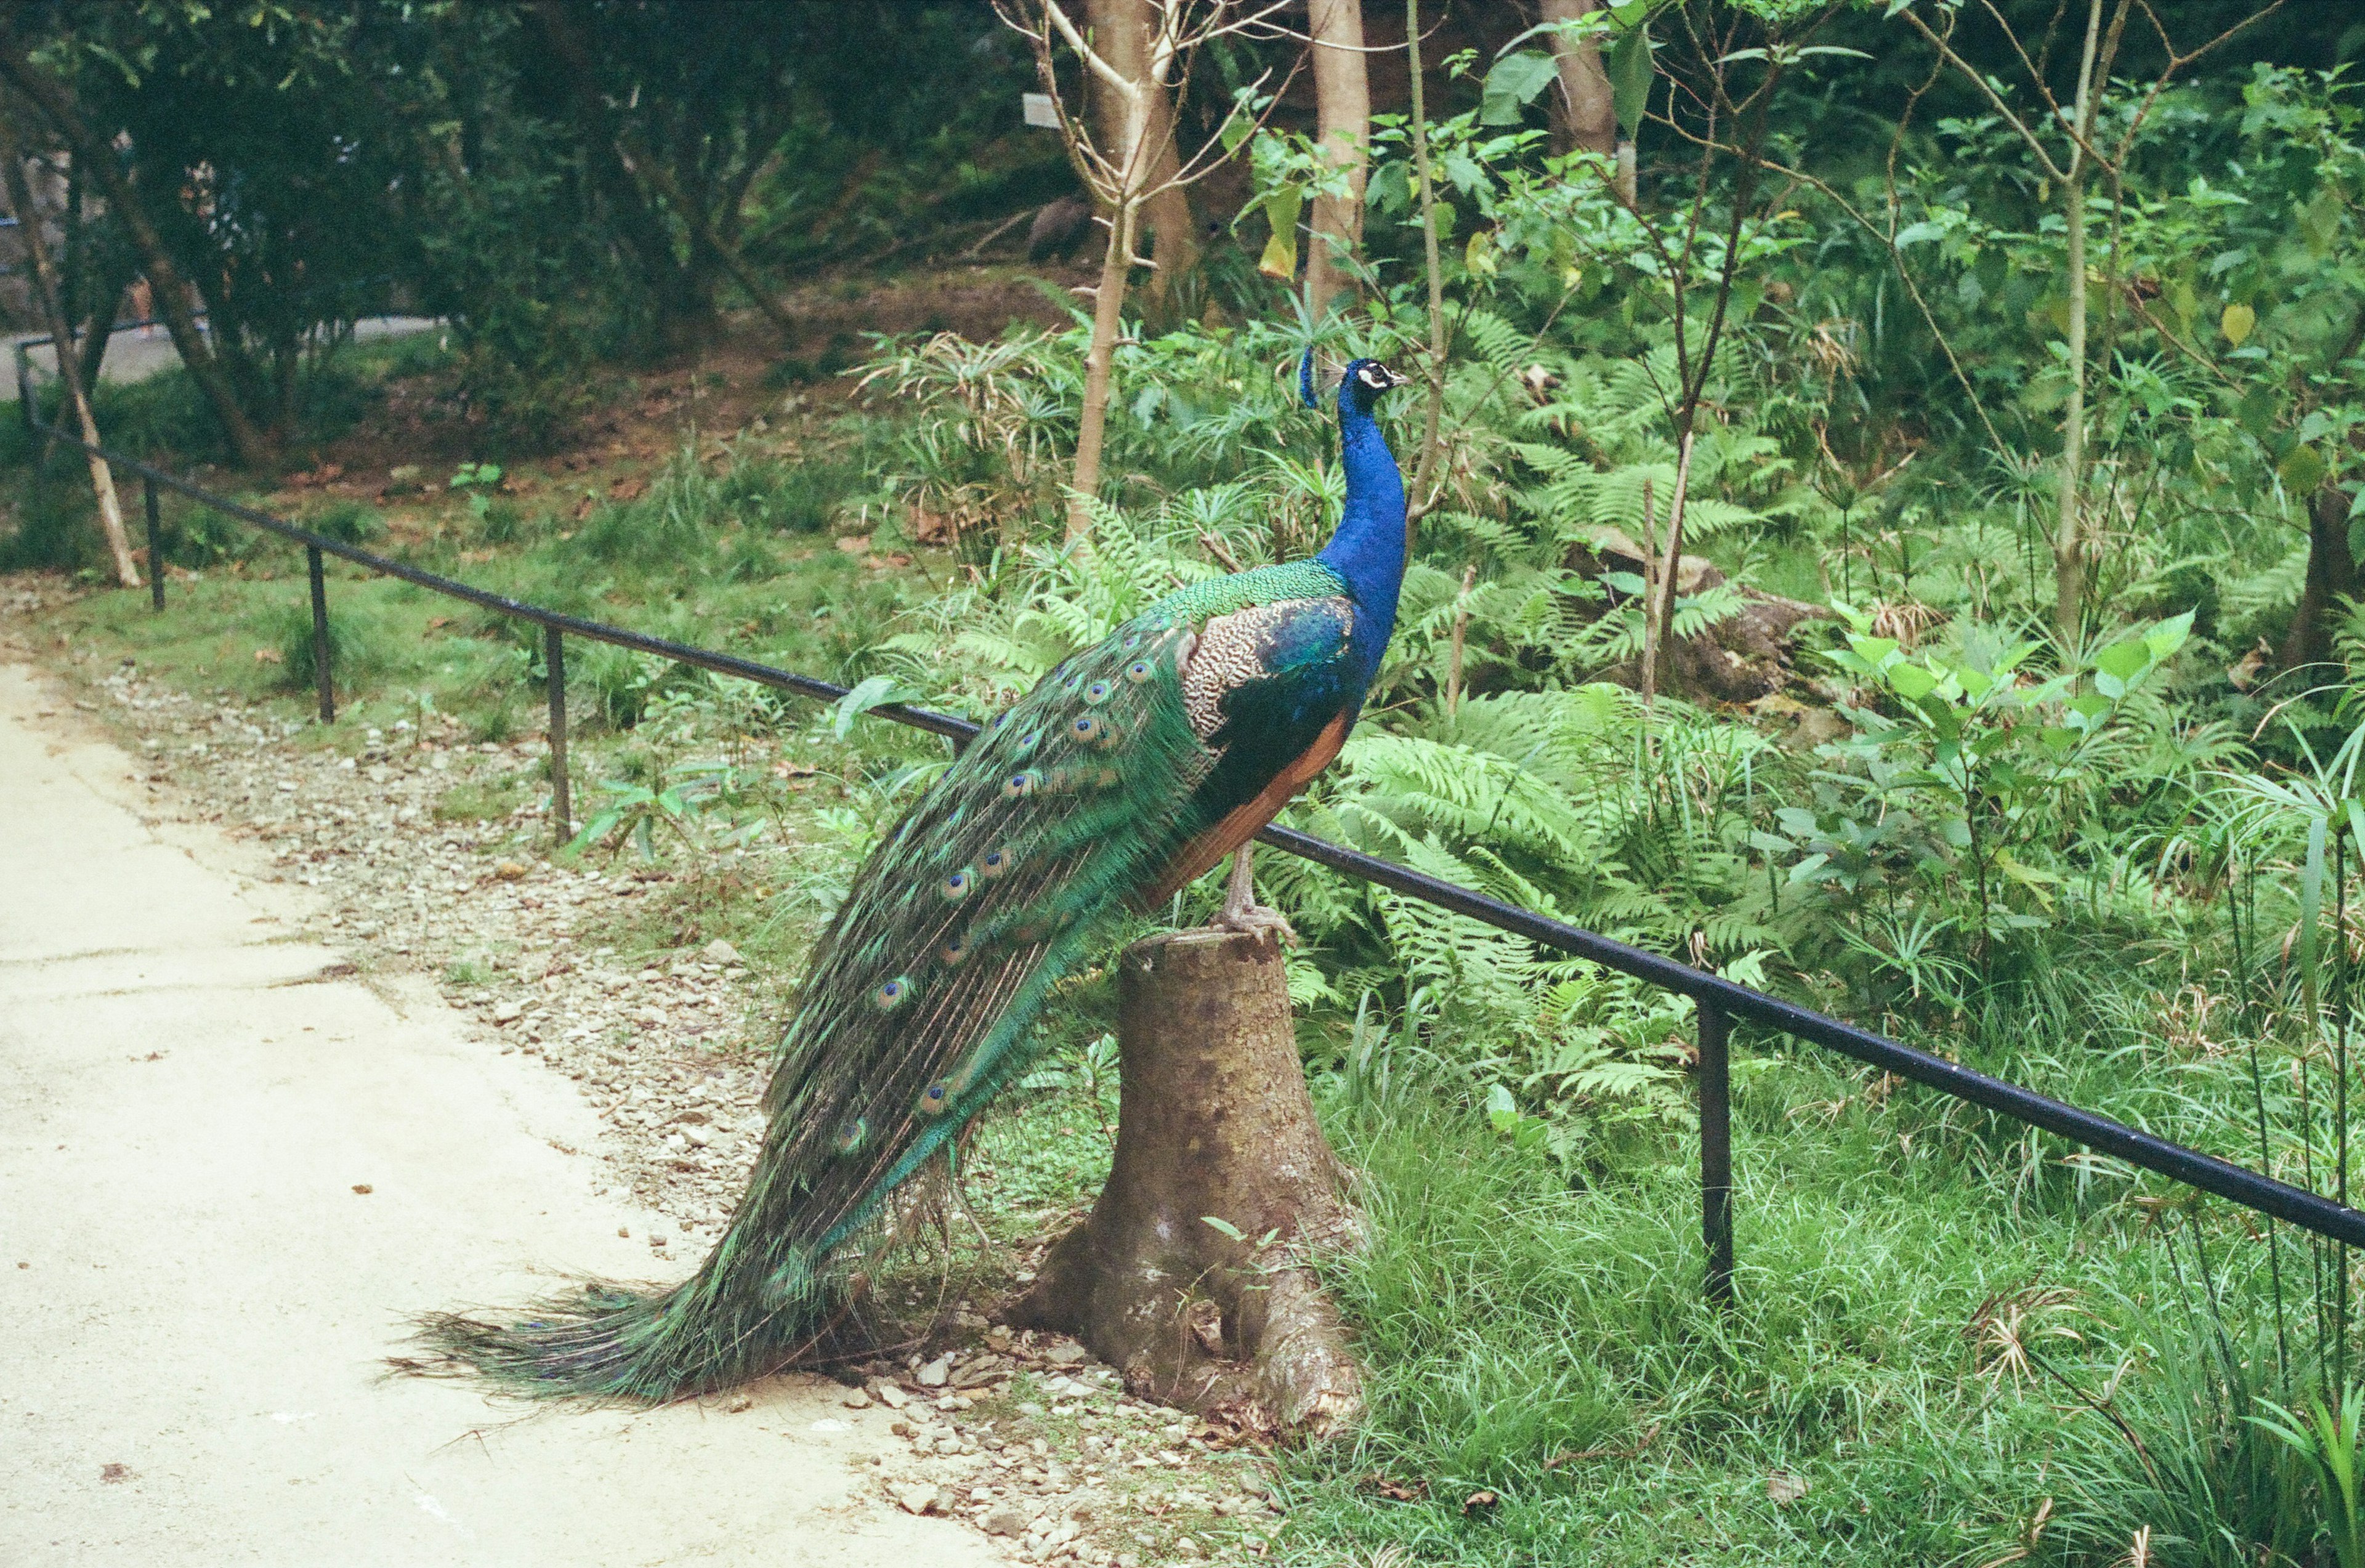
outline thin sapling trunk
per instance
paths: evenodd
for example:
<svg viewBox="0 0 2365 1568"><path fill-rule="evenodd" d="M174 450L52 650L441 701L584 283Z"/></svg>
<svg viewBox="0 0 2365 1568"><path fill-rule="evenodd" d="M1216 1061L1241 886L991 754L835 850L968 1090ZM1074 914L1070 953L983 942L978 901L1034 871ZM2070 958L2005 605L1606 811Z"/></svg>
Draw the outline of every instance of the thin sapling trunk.
<svg viewBox="0 0 2365 1568"><path fill-rule="evenodd" d="M13 129L0 120L0 164L33 278L34 289L50 334L53 356L81 436L103 533L120 585L129 588L143 585L130 545L107 462L95 449L101 440L81 374L81 363L60 292L59 283Z"/></svg>

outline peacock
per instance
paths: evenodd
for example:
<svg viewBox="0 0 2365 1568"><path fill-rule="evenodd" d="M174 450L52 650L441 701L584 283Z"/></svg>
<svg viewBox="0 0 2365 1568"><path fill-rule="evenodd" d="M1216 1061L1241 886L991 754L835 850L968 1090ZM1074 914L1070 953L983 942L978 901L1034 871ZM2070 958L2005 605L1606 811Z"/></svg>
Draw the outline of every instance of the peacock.
<svg viewBox="0 0 2365 1568"><path fill-rule="evenodd" d="M496 1318L443 1313L425 1321L423 1337L446 1357L521 1392L659 1400L727 1385L774 1371L811 1340L829 1314L849 1242L1024 1063L1030 1028L1051 986L1077 967L1125 908L1151 908L1231 854L1235 862L1218 924L1267 931L1283 923L1254 902L1248 841L1341 750L1392 633L1407 555L1404 481L1373 414L1378 400L1405 378L1367 357L1348 364L1337 397L1346 496L1339 527L1318 555L1186 586L1067 660L983 730L867 859L815 953L766 1097L767 1135L747 1190L716 1248L682 1284L654 1294L594 1284L539 1309ZM1300 393L1315 406L1311 353L1300 364Z"/></svg>

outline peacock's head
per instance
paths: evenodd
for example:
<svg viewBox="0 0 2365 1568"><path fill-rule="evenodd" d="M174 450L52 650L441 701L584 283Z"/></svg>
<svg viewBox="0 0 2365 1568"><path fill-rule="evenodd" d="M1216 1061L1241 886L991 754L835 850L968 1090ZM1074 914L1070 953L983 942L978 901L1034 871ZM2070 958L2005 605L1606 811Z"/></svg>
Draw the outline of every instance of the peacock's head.
<svg viewBox="0 0 2365 1568"><path fill-rule="evenodd" d="M1408 380L1374 359L1362 358L1351 362L1345 369L1339 390L1341 403L1367 415L1372 411L1380 397L1390 389L1405 384Z"/></svg>

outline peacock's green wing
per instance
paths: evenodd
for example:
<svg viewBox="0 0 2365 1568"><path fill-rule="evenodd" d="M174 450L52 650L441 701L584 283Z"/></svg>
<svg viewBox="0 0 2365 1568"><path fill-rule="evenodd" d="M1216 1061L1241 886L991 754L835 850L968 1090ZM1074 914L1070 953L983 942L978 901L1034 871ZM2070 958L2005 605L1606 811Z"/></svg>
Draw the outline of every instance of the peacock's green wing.
<svg viewBox="0 0 2365 1568"><path fill-rule="evenodd" d="M1177 667L1193 642L1188 618L1151 612L1063 664L969 746L865 864L815 958L769 1093L768 1148L742 1214L768 1228L763 1244L814 1260L835 1246L1014 1070L1043 994L1070 967L1098 922L1161 865L1189 823L1193 791L1216 759L1192 727Z"/></svg>

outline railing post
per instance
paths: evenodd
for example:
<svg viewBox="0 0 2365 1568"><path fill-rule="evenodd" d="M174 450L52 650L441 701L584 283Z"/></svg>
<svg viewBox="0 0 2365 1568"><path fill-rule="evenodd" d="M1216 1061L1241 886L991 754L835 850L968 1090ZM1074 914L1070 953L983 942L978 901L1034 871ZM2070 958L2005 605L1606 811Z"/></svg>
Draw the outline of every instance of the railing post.
<svg viewBox="0 0 2365 1568"><path fill-rule="evenodd" d="M164 570L162 551L158 490L152 476L143 476L144 506L151 605L155 611L161 612L165 607Z"/></svg>
<svg viewBox="0 0 2365 1568"><path fill-rule="evenodd" d="M1729 1036L1731 1020L1718 1005L1703 1001L1698 1006L1698 1080L1701 1174L1703 1238L1706 1252L1705 1293L1709 1301L1721 1308L1733 1301L1733 1271Z"/></svg>
<svg viewBox="0 0 2365 1568"><path fill-rule="evenodd" d="M563 637L557 626L545 627L546 684L549 708L548 729L550 769L553 788L552 809L556 842L563 846L573 837L567 750L566 676Z"/></svg>
<svg viewBox="0 0 2365 1568"><path fill-rule="evenodd" d="M322 552L318 545L308 544L307 549L313 624L313 644L319 719L323 724L333 722L335 717L331 650Z"/></svg>
<svg viewBox="0 0 2365 1568"><path fill-rule="evenodd" d="M16 376L20 406L20 417L28 434L37 433L38 427L32 401L33 394L28 358L25 346L20 342L15 348Z"/></svg>

